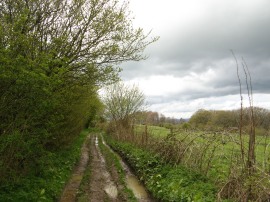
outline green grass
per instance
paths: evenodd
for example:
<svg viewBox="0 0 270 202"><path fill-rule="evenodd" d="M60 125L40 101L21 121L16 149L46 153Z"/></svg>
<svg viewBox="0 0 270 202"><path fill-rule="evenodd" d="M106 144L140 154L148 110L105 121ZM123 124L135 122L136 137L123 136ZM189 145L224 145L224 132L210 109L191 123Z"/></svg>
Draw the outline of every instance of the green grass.
<svg viewBox="0 0 270 202"><path fill-rule="evenodd" d="M161 201L175 201L179 202L183 201L215 201L216 189L214 185L204 176L196 172L190 170L181 166L174 166L164 162L160 156L145 150L139 148L132 144L116 141L108 137L106 139L109 145L123 157L129 164L133 169L138 177L143 181L147 188L155 198Z"/></svg>
<svg viewBox="0 0 270 202"><path fill-rule="evenodd" d="M225 134L219 133L198 131L194 132L189 131L187 132L183 131L177 132L175 137L180 140L184 140L184 142L188 143L192 141L190 148L194 150L196 149L201 150L207 147L207 144L211 142L210 146L208 148L205 152L204 157L206 159L210 156L213 149L215 149L214 153L208 174L211 178L224 179L228 176L229 169L232 163L236 163L241 160L240 145L239 134ZM256 148L255 146L256 164L263 170L269 168L270 162L268 158L270 154L270 146L266 147L270 142L270 137L260 136L256 135ZM165 138L169 133L170 135L170 130L166 128L155 126L147 126L148 132L151 137L158 138ZM243 135L245 154L247 155L248 143L248 134ZM139 125L135 129L137 133L143 132L145 130L145 126ZM206 167L206 161L202 166ZM246 155L245 156L245 163L247 159Z"/></svg>
<svg viewBox="0 0 270 202"><path fill-rule="evenodd" d="M166 137L169 133L170 135L170 130L166 128L157 126L147 126L147 129L148 133L152 135L155 135L155 137ZM137 125L135 128L135 133L140 133L145 132L145 128L146 126L144 125Z"/></svg>
<svg viewBox="0 0 270 202"><path fill-rule="evenodd" d="M72 145L57 152L53 153L48 153L44 161L43 168L43 172L39 175L32 176L34 175L28 176L13 184L7 184L0 187L0 201L10 202L9 201L15 202L28 201L57 201L60 196L62 191L72 172L73 167L80 158L81 152L81 147L86 137L89 133L89 130L84 130L74 141Z"/></svg>
<svg viewBox="0 0 270 202"><path fill-rule="evenodd" d="M142 125L135 126L135 132L138 136L134 142L145 151L147 150L153 153L149 156L145 155L140 155L140 151L134 151L134 144L131 146L124 146L118 143L114 143L117 150L125 156L133 167L135 171L138 170L138 174L145 183L147 187L157 198L165 201L166 197L170 201L208 201L204 197L204 191L209 191L208 184L212 185L215 184L217 190L222 191L221 198L227 201L236 201L240 198L244 198L244 196L239 196L239 193L246 193L251 187L253 198L266 198L264 191L270 187L269 175L270 169L270 137L260 135L256 135L256 144L255 148L256 162L256 171L250 175L248 173L246 165L247 161L249 135L243 133L244 158L243 162L241 158L240 140L238 133L195 131L175 130L172 135L170 129L154 126L147 126L148 142L149 143L141 142L140 136L145 132L146 126ZM193 172L206 177L207 186L200 182L195 182L193 177L189 177L185 180L185 176L193 176ZM160 170L157 166L149 166L149 163L160 165L166 170ZM171 166L179 171L171 171L167 166L171 164L175 166ZM163 179L170 179L171 183L167 183L167 181L157 180L161 177ZM214 196L210 195L211 200L215 201ZM160 156L155 160L150 157ZM195 187L190 186L195 183ZM230 194L226 195L228 190ZM173 193L171 197L169 193ZM143 160L148 159L148 162Z"/></svg>

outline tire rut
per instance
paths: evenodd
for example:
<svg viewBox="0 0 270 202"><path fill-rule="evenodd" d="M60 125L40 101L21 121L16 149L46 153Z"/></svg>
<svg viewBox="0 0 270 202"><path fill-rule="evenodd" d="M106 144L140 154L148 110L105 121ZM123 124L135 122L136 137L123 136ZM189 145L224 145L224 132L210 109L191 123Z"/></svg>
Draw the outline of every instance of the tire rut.
<svg viewBox="0 0 270 202"><path fill-rule="evenodd" d="M68 183L65 187L59 202L73 202L77 201L82 202L103 202L101 201L119 202L128 201L125 194L123 192L123 186L119 182L119 178L118 173L114 165L108 169L106 164L106 160L103 156L100 150L97 136L90 134L86 139L81 149L82 153L80 160L78 164L74 169L73 173ZM126 181L127 185L134 193L136 197L139 202L149 202L154 201L146 195L140 195L146 191L141 190L139 196L129 185L132 179L133 188L135 184L138 191L141 185L136 185L137 181L136 177L130 173L130 170L125 163L121 160L120 162L122 166L126 173ZM85 173L86 169L92 170L90 171L90 177L84 178ZM87 182L84 188L80 187L83 177ZM102 141L104 145L105 145L113 152L103 140Z"/></svg>
<svg viewBox="0 0 270 202"><path fill-rule="evenodd" d="M105 159L104 158L99 149L97 137L92 137L91 140L91 157L92 155L91 167L92 171L90 179L90 192L91 202L96 202L108 200L113 201L121 201L119 200L118 199L118 190L116 185L112 179L112 177L108 171L106 167Z"/></svg>

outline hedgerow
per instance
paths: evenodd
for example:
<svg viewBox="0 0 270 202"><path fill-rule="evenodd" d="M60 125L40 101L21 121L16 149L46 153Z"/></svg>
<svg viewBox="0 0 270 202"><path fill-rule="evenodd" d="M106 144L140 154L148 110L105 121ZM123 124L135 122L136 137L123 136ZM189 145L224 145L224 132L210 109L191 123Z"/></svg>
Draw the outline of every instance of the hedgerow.
<svg viewBox="0 0 270 202"><path fill-rule="evenodd" d="M162 201L181 201L185 202L194 201L216 201L216 189L214 185L204 176L191 170L181 166L175 166L168 164L158 155L142 149L135 146L129 143L116 141L111 138L106 136L107 143L118 153L123 157L125 161L129 164L136 174L155 198Z"/></svg>

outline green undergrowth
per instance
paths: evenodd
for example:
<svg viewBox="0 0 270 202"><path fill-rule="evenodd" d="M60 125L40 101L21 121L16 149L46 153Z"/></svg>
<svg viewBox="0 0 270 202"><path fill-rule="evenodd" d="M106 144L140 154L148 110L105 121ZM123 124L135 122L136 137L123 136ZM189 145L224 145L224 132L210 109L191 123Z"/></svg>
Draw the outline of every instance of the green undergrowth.
<svg viewBox="0 0 270 202"><path fill-rule="evenodd" d="M116 169L119 176L118 178L119 182L123 187L123 193L120 192L120 194L125 194L120 197L122 197L128 201L131 202L136 202L137 200L134 195L132 191L129 189L127 187L125 177L126 179L126 174L120 162L120 160L118 156L113 152L105 145L104 145L101 137L99 137L99 147L106 161L106 165L109 171L111 172L111 169L114 165Z"/></svg>
<svg viewBox="0 0 270 202"><path fill-rule="evenodd" d="M37 175L30 175L23 178L19 180L15 183L2 185L0 188L0 201L10 202L9 201L15 202L28 201L28 202L35 201L56 201L58 200L65 185L69 178L72 173L73 168L80 158L82 145L86 137L90 131L85 129L73 142L73 144L58 151L53 153L48 153L41 163L42 163L42 172Z"/></svg>
<svg viewBox="0 0 270 202"><path fill-rule="evenodd" d="M129 143L116 141L109 137L105 136L108 144L118 153L125 159L132 168L136 174L145 185L155 198L162 201L188 202L195 201L204 201L204 202L216 200L216 187L204 176L191 170L184 167L178 166L174 166L166 163L162 161L161 157L157 155L137 147Z"/></svg>

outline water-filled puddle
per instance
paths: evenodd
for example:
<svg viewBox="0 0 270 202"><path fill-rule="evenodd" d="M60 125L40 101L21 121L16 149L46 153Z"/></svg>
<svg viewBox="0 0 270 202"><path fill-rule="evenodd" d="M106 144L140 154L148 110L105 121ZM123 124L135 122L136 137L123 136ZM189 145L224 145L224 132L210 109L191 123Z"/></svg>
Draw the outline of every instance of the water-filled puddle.
<svg viewBox="0 0 270 202"><path fill-rule="evenodd" d="M116 153L105 143L103 139L102 140L103 144L108 147L111 151L112 152L118 157L122 166L126 173L126 179L127 187L132 190L132 191L137 199L148 199L150 202L149 196L145 188L139 181L134 174L133 174L128 166L117 153Z"/></svg>
<svg viewBox="0 0 270 202"><path fill-rule="evenodd" d="M116 186L112 179L112 178L110 174L106 169L105 162L105 160L103 156L100 151L99 146L98 148L99 142L97 136L95 139L95 144L100 161L103 169L103 176L105 180L106 184L105 189L104 187L105 194L106 192L108 196L113 199L116 199L118 194L118 191Z"/></svg>
<svg viewBox="0 0 270 202"><path fill-rule="evenodd" d="M136 198L141 199L148 198L148 195L144 187L138 180L134 175L127 175L126 178L126 180L128 188L132 190Z"/></svg>
<svg viewBox="0 0 270 202"><path fill-rule="evenodd" d="M118 191L115 185L113 184L109 184L111 185L107 185L105 188L105 191L110 197L114 199L117 198L118 192Z"/></svg>
<svg viewBox="0 0 270 202"><path fill-rule="evenodd" d="M122 166L126 173L126 179L127 187L132 190L132 191L137 199L141 201L152 201L149 196L144 186L144 184L143 186L134 174L133 174L128 166L117 153L112 150L106 143L106 141L105 143L102 137L102 140L103 144L109 148L111 152L113 152L119 159Z"/></svg>

